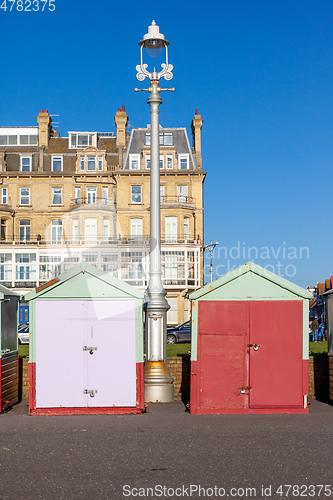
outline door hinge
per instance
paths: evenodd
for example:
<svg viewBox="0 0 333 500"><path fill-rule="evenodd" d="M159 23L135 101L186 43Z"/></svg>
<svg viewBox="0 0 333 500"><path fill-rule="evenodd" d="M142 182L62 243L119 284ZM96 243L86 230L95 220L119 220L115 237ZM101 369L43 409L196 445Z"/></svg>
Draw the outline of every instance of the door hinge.
<svg viewBox="0 0 333 500"><path fill-rule="evenodd" d="M97 390L90 390L86 389L82 392L87 395L89 394L92 399L98 392Z"/></svg>

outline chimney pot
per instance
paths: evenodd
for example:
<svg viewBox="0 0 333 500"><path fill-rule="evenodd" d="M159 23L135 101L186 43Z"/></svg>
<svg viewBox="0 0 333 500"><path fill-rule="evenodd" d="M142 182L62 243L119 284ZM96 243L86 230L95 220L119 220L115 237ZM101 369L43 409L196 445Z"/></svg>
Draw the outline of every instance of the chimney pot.
<svg viewBox="0 0 333 500"><path fill-rule="evenodd" d="M45 110L45 113L48 113L48 110Z"/></svg>
<svg viewBox="0 0 333 500"><path fill-rule="evenodd" d="M118 112L121 112L121 108L118 108Z"/></svg>
<svg viewBox="0 0 333 500"><path fill-rule="evenodd" d="M198 110L197 108L195 114L198 115L199 113L198 114Z"/></svg>
<svg viewBox="0 0 333 500"><path fill-rule="evenodd" d="M125 106L123 104L122 109L122 111L125 112Z"/></svg>

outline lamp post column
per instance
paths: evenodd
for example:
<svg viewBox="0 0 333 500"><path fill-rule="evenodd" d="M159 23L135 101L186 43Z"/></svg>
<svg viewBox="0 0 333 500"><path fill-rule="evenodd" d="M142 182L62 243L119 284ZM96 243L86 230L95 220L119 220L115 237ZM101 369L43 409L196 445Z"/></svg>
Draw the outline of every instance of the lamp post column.
<svg viewBox="0 0 333 500"><path fill-rule="evenodd" d="M146 308L146 354L147 358L145 368L145 402L169 402L174 400L173 380L167 367L166 334L166 317L169 306L165 298L166 292L163 286L161 276L161 232L160 209L160 180L159 157L159 107L162 101L159 91L159 80L152 80L148 102L150 106L151 124L151 160L150 183L150 268L149 283L147 291L148 297Z"/></svg>

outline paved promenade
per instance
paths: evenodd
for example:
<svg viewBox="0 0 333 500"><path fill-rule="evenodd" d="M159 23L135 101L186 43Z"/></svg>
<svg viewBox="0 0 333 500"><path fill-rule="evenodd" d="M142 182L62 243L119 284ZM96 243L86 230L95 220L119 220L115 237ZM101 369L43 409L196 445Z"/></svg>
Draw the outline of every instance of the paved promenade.
<svg viewBox="0 0 333 500"><path fill-rule="evenodd" d="M185 413L183 404L178 402L162 405L152 404L145 415L111 416L29 416L25 401L6 414L0 415L0 499L39 499L48 500L162 498L258 498L333 498L333 406L318 402L312 402L309 415L235 415L217 416L211 415L193 416ZM332 493L328 489L325 485L331 485Z"/></svg>

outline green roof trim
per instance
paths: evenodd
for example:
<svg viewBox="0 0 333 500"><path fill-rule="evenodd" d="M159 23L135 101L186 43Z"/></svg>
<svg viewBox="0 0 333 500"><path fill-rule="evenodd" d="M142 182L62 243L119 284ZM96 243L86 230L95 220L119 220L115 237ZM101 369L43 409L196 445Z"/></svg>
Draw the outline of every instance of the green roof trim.
<svg viewBox="0 0 333 500"><path fill-rule="evenodd" d="M301 287L271 272L252 262L247 263L217 279L211 283L207 284L198 290L189 295L190 300L195 300L200 298L235 280L248 273L252 273L275 285L276 285L297 296L307 299L312 298L312 294Z"/></svg>
<svg viewBox="0 0 333 500"><path fill-rule="evenodd" d="M119 294L119 297L130 296L137 299L144 299L144 292L128 284L109 274L103 272L91 264L84 263L80 263L59 276L57 281L51 280L49 286L45 286L39 292L37 288L25 295L25 300L30 301L39 298L48 298L47 295L53 298L66 298L66 291L60 290L65 286L68 292L68 298L89 297L95 298L99 288L101 289L108 285L116 292L111 295L115 297ZM100 298L110 298L108 294L102 293ZM96 287L97 281L100 281L100 287ZM59 296L57 293L59 288Z"/></svg>

